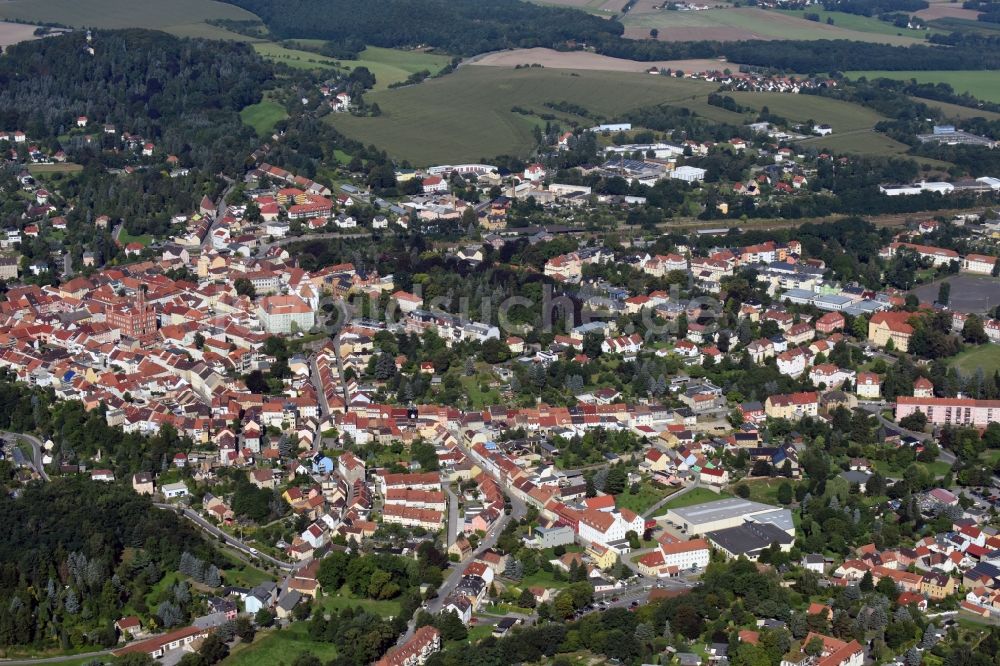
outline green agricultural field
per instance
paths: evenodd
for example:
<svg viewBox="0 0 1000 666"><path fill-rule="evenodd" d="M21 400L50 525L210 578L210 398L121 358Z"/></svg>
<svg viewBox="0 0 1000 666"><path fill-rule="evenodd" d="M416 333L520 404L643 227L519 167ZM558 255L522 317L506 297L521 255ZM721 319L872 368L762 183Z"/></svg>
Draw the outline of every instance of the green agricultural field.
<svg viewBox="0 0 1000 666"><path fill-rule="evenodd" d="M433 75L438 73L451 62L451 56L415 51L392 49L370 46L360 53L358 61L348 61L343 63L352 67L361 66L367 67L376 77L375 91L385 89L391 84L405 81L410 75L426 70Z"/></svg>
<svg viewBox="0 0 1000 666"><path fill-rule="evenodd" d="M988 344L966 350L951 360L950 365L957 368L962 375L972 376L981 368L988 378L1000 369L1000 345Z"/></svg>
<svg viewBox="0 0 1000 666"><path fill-rule="evenodd" d="M969 93L982 100L1000 103L1000 71L994 70L984 71L861 71L845 72L849 78L856 78L864 76L870 79L879 77L900 80L908 80L913 79L921 83L946 83L959 93Z"/></svg>
<svg viewBox="0 0 1000 666"><path fill-rule="evenodd" d="M171 0L167 2L156 0L7 0L0 3L0 19L16 19L33 22L49 22L76 27L119 28L142 28L157 29L181 36L205 37L242 40L247 38L209 25L204 22L210 19L258 20L255 15L233 5L213 0Z"/></svg>
<svg viewBox="0 0 1000 666"><path fill-rule="evenodd" d="M926 104L928 107L940 109L945 115L951 118L963 119L967 119L979 117L989 120L1000 120L1000 113L947 103L934 100L917 97L910 97L914 101Z"/></svg>
<svg viewBox="0 0 1000 666"><path fill-rule="evenodd" d="M875 31L870 23L863 24L864 29L845 25L828 25L824 22L808 21L792 12L771 11L752 7L725 8L685 12L654 9L646 3L642 3L622 18L628 36L640 36L640 32L655 28L659 31L659 39L690 41L704 39L732 40L747 39L777 39L800 40L839 39L906 45L922 42L921 34L914 31Z"/></svg>
<svg viewBox="0 0 1000 666"><path fill-rule="evenodd" d="M828 19L832 19L834 26L854 31L885 35L908 37L923 39L928 35L941 32L933 29L923 31L899 28L889 23L875 18L841 12L810 8L806 10L779 10L781 14L804 19L806 14L818 14L821 23L826 24Z"/></svg>
<svg viewBox="0 0 1000 666"><path fill-rule="evenodd" d="M371 118L332 113L328 118L337 128L353 138L379 146L395 158L406 159L419 165L456 161L470 161L501 154L526 154L533 146L532 128L540 121L538 117L520 115L509 110L515 105L541 112L551 112L542 105L546 102L568 101L586 107L591 113L612 119L626 111L651 104L670 103L692 107L705 106L704 100L715 88L714 84L692 80L615 72L556 70L534 68L521 70L470 66L461 68L451 75L417 85L369 94L365 99L380 106L383 115ZM592 119L576 118L583 125L595 123Z"/></svg>
<svg viewBox="0 0 1000 666"><path fill-rule="evenodd" d="M972 33L988 36L997 36L1000 32L1000 25L991 22L977 21L953 17L944 17L930 22L929 25L940 32L949 33L953 32Z"/></svg>
<svg viewBox="0 0 1000 666"><path fill-rule="evenodd" d="M336 655L336 647L329 643L314 641L308 635L306 622L297 622L284 629L261 632L251 645L237 645L230 656L221 662L222 666L255 666L261 664L282 664L292 663L301 653L310 652L324 662L333 659Z"/></svg>
<svg viewBox="0 0 1000 666"><path fill-rule="evenodd" d="M297 69L318 70L328 68L336 68L345 69L338 60L312 52L287 48L273 42L260 42L253 45L256 52L265 59L284 64Z"/></svg>
<svg viewBox="0 0 1000 666"><path fill-rule="evenodd" d="M287 112L281 104L272 100L265 99L258 103L243 108L240 113L241 118L244 123L254 128L260 136L269 136L277 122L287 117Z"/></svg>
<svg viewBox="0 0 1000 666"><path fill-rule="evenodd" d="M376 78L375 90L387 90L390 84L404 82L410 75L425 70L437 75L451 60L450 56L422 52L383 48L370 46L360 53L357 60L340 60L309 51L289 48L273 42L261 42L254 44L255 50L264 58L296 68L314 70L332 68L347 71L363 66L369 69ZM322 40L293 40L294 43L305 47L316 47L322 44Z"/></svg>
<svg viewBox="0 0 1000 666"><path fill-rule="evenodd" d="M772 113L782 116L790 120L803 122L808 120L831 125L835 134L858 130L869 129L884 118L874 111L853 103L812 95L750 92L736 92L731 94L737 103L757 109L767 106Z"/></svg>
<svg viewBox="0 0 1000 666"><path fill-rule="evenodd" d="M908 146L870 128L866 128L842 133L837 133L824 137L809 138L801 141L802 145L809 145L836 153L878 155L884 156L903 155L908 151ZM943 161L920 157L910 157L915 161L933 168L947 169L951 164Z"/></svg>

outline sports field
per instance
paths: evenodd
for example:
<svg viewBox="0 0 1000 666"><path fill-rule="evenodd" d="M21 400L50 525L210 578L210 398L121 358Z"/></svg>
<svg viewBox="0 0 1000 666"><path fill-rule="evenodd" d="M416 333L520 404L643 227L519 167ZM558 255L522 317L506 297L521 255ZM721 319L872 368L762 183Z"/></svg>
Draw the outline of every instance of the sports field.
<svg viewBox="0 0 1000 666"><path fill-rule="evenodd" d="M55 174L76 173L84 170L82 165L70 162L63 163L39 164L28 164L28 171L34 175Z"/></svg>
<svg viewBox="0 0 1000 666"><path fill-rule="evenodd" d="M1000 370L1000 345L988 344L967 350L952 359L949 365L957 368L961 374L968 376L974 375L981 368L987 377L991 377L996 371Z"/></svg>
<svg viewBox="0 0 1000 666"><path fill-rule="evenodd" d="M277 102L265 99L258 103L243 108L240 113L241 118L244 123L254 128L261 137L270 135L276 123L288 116L282 105Z"/></svg>
<svg viewBox="0 0 1000 666"><path fill-rule="evenodd" d="M870 78L887 78L899 80L908 80L913 79L920 83L946 83L959 93L969 93L985 101L1000 102L1000 70L986 70L984 71L859 71L845 72L849 78L857 78L863 76Z"/></svg>
<svg viewBox="0 0 1000 666"><path fill-rule="evenodd" d="M634 8L621 19L626 28L626 37L648 38L650 29L657 29L659 40L679 41L718 40L722 41L754 39L771 40L783 39L790 40L843 39L871 42L907 45L922 42L922 37L915 31L903 31L901 36L894 31L876 31L870 23L853 22L854 27L834 25L806 20L792 12L771 11L752 7L729 7L699 11L673 11L656 8L663 4L657 0L638 0Z"/></svg>
<svg viewBox="0 0 1000 666"><path fill-rule="evenodd" d="M142 28L157 29L181 36L208 37L227 39L242 39L239 35L209 25L204 22L210 19L257 20L256 15L232 5L210 0L6 0L0 3L0 19L17 19L35 22L48 22L77 27L118 28Z"/></svg>
<svg viewBox="0 0 1000 666"><path fill-rule="evenodd" d="M931 304L936 301L941 282L947 281L951 288L948 306L953 311L967 313L985 314L993 311L1000 303L1000 279L988 276L965 273L961 273L946 278L923 284L911 290L918 298L921 303Z"/></svg>
<svg viewBox="0 0 1000 666"><path fill-rule="evenodd" d="M534 68L517 70L488 67L462 67L451 75L413 86L369 94L367 100L380 106L383 115L372 118L355 117L347 114L331 114L328 118L336 127L350 136L385 149L390 155L421 165L452 161L470 161L501 154L525 154L533 145L532 128L542 121L536 116L527 116L510 111L514 105L542 113L552 113L543 103L566 101L583 106L592 113L611 119L630 109L658 103L705 106L704 99L717 87L706 82L657 76L613 72L556 70ZM592 120L576 117L581 124L596 124Z"/></svg>

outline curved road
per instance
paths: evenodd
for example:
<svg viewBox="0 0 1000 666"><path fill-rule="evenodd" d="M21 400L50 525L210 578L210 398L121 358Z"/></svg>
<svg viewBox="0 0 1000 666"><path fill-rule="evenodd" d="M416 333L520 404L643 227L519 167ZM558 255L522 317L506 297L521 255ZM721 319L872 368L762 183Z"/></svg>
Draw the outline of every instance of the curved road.
<svg viewBox="0 0 1000 666"><path fill-rule="evenodd" d="M199 528L217 538L221 539L228 545L252 558L259 558L277 567L282 570L292 572L298 570L303 564L290 564L274 558L267 554L259 551L255 554L251 552L251 548L237 538L233 537L209 522L192 509L178 507L170 504L154 503L156 507L164 510L179 511L188 519L196 524Z"/></svg>
<svg viewBox="0 0 1000 666"><path fill-rule="evenodd" d="M0 431L0 435L7 438L18 440L28 443L32 447L33 453L32 466L44 481L48 482L50 479L45 470L42 461L42 455L43 443L39 438L29 434L9 432L10 431Z"/></svg>

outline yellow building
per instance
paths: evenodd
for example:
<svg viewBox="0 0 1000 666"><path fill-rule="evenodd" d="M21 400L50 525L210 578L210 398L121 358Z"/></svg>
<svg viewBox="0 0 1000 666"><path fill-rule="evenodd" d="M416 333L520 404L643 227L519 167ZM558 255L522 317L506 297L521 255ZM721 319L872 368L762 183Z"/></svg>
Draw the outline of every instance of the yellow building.
<svg viewBox="0 0 1000 666"><path fill-rule="evenodd" d="M914 330L908 321L912 314L907 312L878 312L869 320L868 340L879 347L886 347L891 339L894 349L907 353L910 338Z"/></svg>
<svg viewBox="0 0 1000 666"><path fill-rule="evenodd" d="M617 552L600 544L594 543L586 548L586 553L594 562L596 566L603 570L607 570L613 567L619 558Z"/></svg>
<svg viewBox="0 0 1000 666"><path fill-rule="evenodd" d="M923 577L920 586L920 592L929 598L936 601L941 600L955 593L957 589L957 584L955 579L944 574L928 574Z"/></svg>
<svg viewBox="0 0 1000 666"><path fill-rule="evenodd" d="M801 392L790 394L782 394L769 396L765 402L765 412L768 418L781 418L791 420L798 420L806 416L816 416L818 412L818 394L814 392Z"/></svg>

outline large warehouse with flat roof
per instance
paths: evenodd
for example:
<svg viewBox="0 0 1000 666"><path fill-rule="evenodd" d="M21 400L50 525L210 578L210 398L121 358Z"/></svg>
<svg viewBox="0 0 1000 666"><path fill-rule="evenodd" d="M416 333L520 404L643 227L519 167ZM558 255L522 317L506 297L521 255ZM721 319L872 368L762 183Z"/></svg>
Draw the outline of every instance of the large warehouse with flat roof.
<svg viewBox="0 0 1000 666"><path fill-rule="evenodd" d="M728 498L670 510L666 514L667 521L683 529L690 535L699 535L708 532L740 526L755 516L782 510L777 507L740 498ZM785 521L777 519L777 515L771 514L764 522L776 523L779 528L786 529Z"/></svg>

